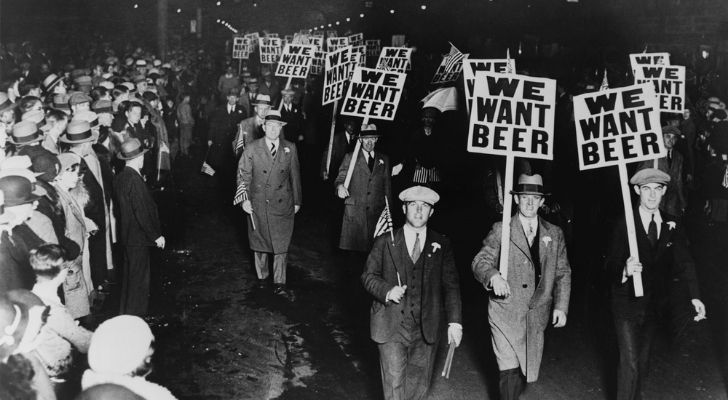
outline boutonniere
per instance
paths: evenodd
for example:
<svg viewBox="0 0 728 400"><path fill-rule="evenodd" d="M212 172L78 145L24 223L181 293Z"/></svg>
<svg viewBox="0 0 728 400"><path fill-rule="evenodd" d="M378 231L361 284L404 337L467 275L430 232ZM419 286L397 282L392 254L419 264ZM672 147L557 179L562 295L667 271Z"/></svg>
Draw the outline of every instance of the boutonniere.
<svg viewBox="0 0 728 400"><path fill-rule="evenodd" d="M379 161L379 165L383 165L384 163L384 162L381 158Z"/></svg>
<svg viewBox="0 0 728 400"><path fill-rule="evenodd" d="M285 153L289 153L290 151L289 147L284 147L284 151Z"/></svg>
<svg viewBox="0 0 728 400"><path fill-rule="evenodd" d="M433 250L432 248L432 253L435 253L439 248L440 250L441 246L439 243L435 242L434 242L432 243L431 243Z"/></svg>
<svg viewBox="0 0 728 400"><path fill-rule="evenodd" d="M544 236L542 239L546 247L547 245L548 247L548 245L552 240L550 236Z"/></svg>
<svg viewBox="0 0 728 400"><path fill-rule="evenodd" d="M671 230L675 229L676 225L676 222L672 221L671 221L667 222L667 223L669 230Z"/></svg>
<svg viewBox="0 0 728 400"><path fill-rule="evenodd" d="M666 245L667 248L672 247L673 243L674 242L667 242Z"/></svg>

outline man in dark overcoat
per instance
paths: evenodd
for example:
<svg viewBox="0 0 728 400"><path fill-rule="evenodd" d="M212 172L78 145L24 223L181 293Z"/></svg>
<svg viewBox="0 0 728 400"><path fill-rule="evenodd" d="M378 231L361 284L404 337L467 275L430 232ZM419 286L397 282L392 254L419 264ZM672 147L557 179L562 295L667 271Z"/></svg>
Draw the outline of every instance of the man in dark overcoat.
<svg viewBox="0 0 728 400"><path fill-rule="evenodd" d="M251 217L247 228L250 247L254 252L254 260L259 283L264 284L269 274L268 264L269 254L273 253L273 279L276 294L286 294L286 268L287 254L294 227L294 217L301 207L302 201L301 179L296 145L279 137L285 124L281 119L279 111L269 111L264 127L265 137L252 142L245 149L239 161L237 178L239 191L243 197L242 208Z"/></svg>
<svg viewBox="0 0 728 400"><path fill-rule="evenodd" d="M661 211L660 206L671 177L660 169L648 168L637 172L630 181L639 197L639 204L634 210L635 231L639 257L630 256L626 223L623 217L614 229L607 254L606 267L612 278L611 302L619 352L619 360L617 384L617 400L632 400L641 398L640 387L647 374L651 345L660 319L676 311L682 301L687 305L688 298L682 298L687 294L696 313L695 322L706 318L706 308L700 300L693 259L690 254L684 227L675 218ZM641 274L644 295L636 298L634 288L634 273Z"/></svg>
<svg viewBox="0 0 728 400"><path fill-rule="evenodd" d="M447 334L449 343L459 346L462 336L462 323L459 281L451 244L448 238L428 228L427 223L439 198L437 193L427 187L415 186L400 193L399 197L404 203L403 208L406 218L406 224L392 234L381 234L375 241L366 263L366 269L361 277L364 287L374 298L370 312L370 335L379 347L382 382L385 399L423 399L427 393L434 368L434 359L443 325L448 322Z"/></svg>
<svg viewBox="0 0 728 400"><path fill-rule="evenodd" d="M120 227L119 239L123 247L124 266L120 304L120 314L127 314L139 316L147 315L148 307L150 276L150 247L165 248L165 239L161 232L160 223L156 205L144 181L140 172L144 162L143 154L149 150L143 147L138 139L130 138L122 144L117 157L125 161L126 166L114 179L114 191L119 209Z"/></svg>
<svg viewBox="0 0 728 400"><path fill-rule="evenodd" d="M375 124L363 125L360 134L361 149L356 158L348 189L344 185L348 170L353 156L353 152L346 154L338 172L335 182L338 197L344 200L344 212L339 245L341 249L360 252L368 252L371 248L374 233L377 221L385 206L385 196L387 201L391 200L391 187L389 158L385 155L375 151L375 146L379 136Z"/></svg>
<svg viewBox="0 0 728 400"><path fill-rule="evenodd" d="M488 317L491 330L493 348L500 372L499 382L500 398L504 400L517 400L525 385L523 381L524 376L529 383L537 380L543 351L544 333L550 319L556 328L566 325L570 294L571 272L562 230L539 217L537 212L544 202L543 180L539 174L531 176L522 174L512 193L519 211L511 218L507 278L500 274L499 265L502 230L502 222L495 223L484 241L483 246L472 262L472 269L475 277L491 294L488 306Z"/></svg>

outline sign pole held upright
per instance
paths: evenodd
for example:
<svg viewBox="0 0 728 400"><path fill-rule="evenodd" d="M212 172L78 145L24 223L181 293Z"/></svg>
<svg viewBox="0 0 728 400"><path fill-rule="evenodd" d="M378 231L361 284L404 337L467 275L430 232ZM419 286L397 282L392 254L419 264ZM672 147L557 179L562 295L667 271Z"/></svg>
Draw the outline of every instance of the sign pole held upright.
<svg viewBox="0 0 728 400"><path fill-rule="evenodd" d="M336 116L338 109L338 99L334 103L331 123L330 136L328 146L327 158L326 160L325 179L329 178L331 160L333 148L333 144L335 132L336 120Z"/></svg>
<svg viewBox="0 0 728 400"><path fill-rule="evenodd" d="M354 168L357 160L357 157L361 147L361 142L357 138L349 166L348 167L347 173L344 184L344 187L348 190L349 186L353 173ZM368 117L364 119L362 125L367 125L369 121Z"/></svg>
<svg viewBox="0 0 728 400"><path fill-rule="evenodd" d="M508 276L508 263L510 243L510 226L512 210L512 203L513 203L510 192L511 192L513 185L514 163L515 159L515 155L506 155L506 165L505 178L503 190L503 207L502 226L499 270L501 275L506 281Z"/></svg>
<svg viewBox="0 0 728 400"><path fill-rule="evenodd" d="M619 163L618 166L620 178L620 184L622 193L627 231L628 235L628 241L630 253L630 257L639 258L638 245L636 235L636 230L630 192L629 181L626 165L625 163ZM641 273L634 273L632 276L635 295L637 297L642 297L644 294Z"/></svg>

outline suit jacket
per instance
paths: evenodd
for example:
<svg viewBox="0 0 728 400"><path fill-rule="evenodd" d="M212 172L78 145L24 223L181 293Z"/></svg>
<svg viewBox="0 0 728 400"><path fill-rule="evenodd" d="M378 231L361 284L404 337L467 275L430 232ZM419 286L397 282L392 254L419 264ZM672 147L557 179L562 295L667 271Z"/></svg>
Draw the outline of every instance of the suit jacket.
<svg viewBox="0 0 728 400"><path fill-rule="evenodd" d="M623 272L629 252L626 223L623 217L615 227L609 245L606 262L607 269L612 277L612 302L613 312L617 318L642 320L647 314L670 306L670 298L674 296L673 290L677 285L686 288L691 300L699 297L699 293L693 260L690 254L683 224L677 223L674 218L665 213L661 213L663 221L661 225L657 245L653 250L640 219L638 209L634 208L634 213L639 259L643 267L642 277L644 296L638 298L634 296L633 280L630 276L623 284Z"/></svg>
<svg viewBox="0 0 728 400"><path fill-rule="evenodd" d="M428 228L421 258L423 262L423 278L421 282L420 311L420 320L422 336L426 343L433 344L438 341L443 322L462 323L462 309L458 274L455 264L450 239ZM405 317L402 312L404 307L404 302L396 303L386 301L386 293L398 284L397 273L403 283L407 281L405 264L410 257L405 241L403 228L395 230L393 243L389 234L382 235L377 238L366 262L366 267L361 277L364 287L374 298L370 312L370 332L372 340L378 343L385 343L391 340L397 332Z"/></svg>
<svg viewBox="0 0 728 400"><path fill-rule="evenodd" d="M238 128L237 126L243 119L245 115L244 111L241 107L236 105L232 113L229 113L226 104L219 107L214 111L209 120L210 124L208 140L212 141L208 156L208 161L214 168L224 168L233 162L233 154L228 146L235 136Z"/></svg>
<svg viewBox="0 0 728 400"><path fill-rule="evenodd" d="M390 167L388 157L380 153L374 152L375 165L371 172L368 167L363 150L361 150L358 155L348 190L350 195L344 201L344 212L339 247L346 250L365 251L370 251L377 221L385 206L385 195L391 205L391 190ZM353 152L346 155L340 167L334 185L337 186L344 183L351 160Z"/></svg>
<svg viewBox="0 0 728 400"><path fill-rule="evenodd" d="M156 205L144 181L139 173L130 167L125 167L114 179L114 189L119 210L120 224L120 233L119 238L121 243L126 246L155 246L155 240L161 236L161 229Z"/></svg>
<svg viewBox="0 0 728 400"><path fill-rule="evenodd" d="M293 231L294 217L294 205L302 205L302 196L300 172L296 146L292 143L280 138L276 158L272 157L265 139L255 140L246 147L239 161L237 178L238 188L243 188L247 198L251 201L253 210L252 216L256 229L252 230L252 225L248 223L248 236L251 249L255 251L266 252L272 252L278 254L287 252Z"/></svg>
<svg viewBox="0 0 728 400"><path fill-rule="evenodd" d="M283 128L283 132L285 135L286 140L296 143L299 142L298 136L303 134L303 125L304 121L302 112L299 106L291 103L291 111L286 110L285 104L282 106L280 111L282 120L287 123Z"/></svg>
<svg viewBox="0 0 728 400"><path fill-rule="evenodd" d="M0 233L0 278L0 294L15 289L32 289L35 282L35 274L29 262L29 251L45 243L26 224L22 224L14 227L10 233L4 231Z"/></svg>
<svg viewBox="0 0 728 400"><path fill-rule="evenodd" d="M537 379L543 350L543 332L548 325L552 307L567 314L570 294L571 272L562 230L539 217L539 228L538 237L533 240L539 240L539 258L541 269L541 279L536 287L535 271L527 238L517 214L511 218L511 228L507 280L512 294L505 298L490 296L489 307L489 323L498 329L492 329L493 341L505 341L515 352L522 370L528 381L532 382ZM499 272L499 268L502 222L496 222L484 241L483 247L473 260L472 267L475 278L490 290L489 280Z"/></svg>
<svg viewBox="0 0 728 400"><path fill-rule="evenodd" d="M248 144L258 139L262 138L265 134L262 127L264 121L258 119L257 115L255 115L245 119L240 122L240 129L237 130L232 143L232 148L238 160L243 151L243 147L237 147L241 134L245 136L245 143Z"/></svg>

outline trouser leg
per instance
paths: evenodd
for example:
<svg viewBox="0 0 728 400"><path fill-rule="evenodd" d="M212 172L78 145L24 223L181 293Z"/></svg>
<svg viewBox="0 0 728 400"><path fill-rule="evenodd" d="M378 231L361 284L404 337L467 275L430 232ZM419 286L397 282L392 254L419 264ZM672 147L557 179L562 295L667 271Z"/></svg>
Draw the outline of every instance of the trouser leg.
<svg viewBox="0 0 728 400"><path fill-rule="evenodd" d="M524 388L524 378L519 367L511 369L500 371L499 382L500 400L518 400L518 399Z"/></svg>
<svg viewBox="0 0 728 400"><path fill-rule="evenodd" d="M404 400L405 388L405 375L407 360L407 348L405 344L396 342L384 343L378 345L380 356L380 368L382 379L383 391L385 400Z"/></svg>
<svg viewBox="0 0 728 400"><path fill-rule="evenodd" d="M615 325L619 354L619 361L617 381L617 400L632 400L636 399L639 391L640 371L639 366L639 358L641 351L637 321L621 319L615 319Z"/></svg>
<svg viewBox="0 0 728 400"><path fill-rule="evenodd" d="M424 398L429 388L433 370L433 363L437 347L436 345L428 345L423 340L419 339L410 344L408 350L408 356L406 366L405 395L408 400L419 400Z"/></svg>
<svg viewBox="0 0 728 400"><path fill-rule="evenodd" d="M262 252L254 251L254 262L258 279L263 280L267 279L269 274L268 261L268 253Z"/></svg>
<svg viewBox="0 0 728 400"><path fill-rule="evenodd" d="M273 265L273 275L274 283L284 285L286 284L286 279L287 257L287 253L281 253L277 254L274 254Z"/></svg>
<svg viewBox="0 0 728 400"><path fill-rule="evenodd" d="M148 312L150 276L150 252L148 247L140 246L129 246L124 248L124 264L125 270L121 293L120 306L120 314L126 314L140 316L145 316Z"/></svg>

